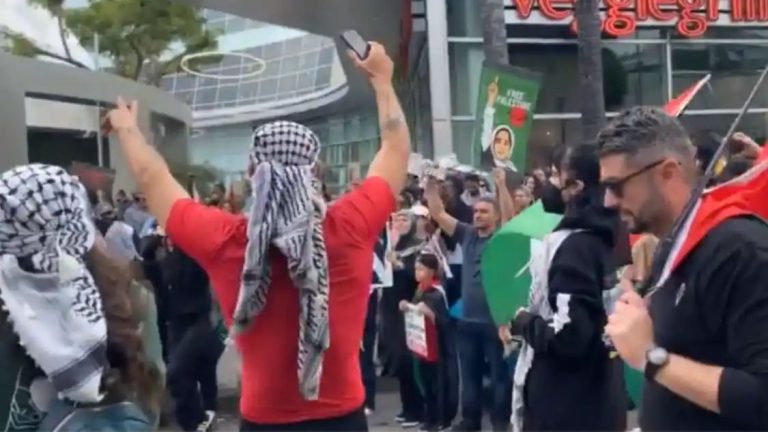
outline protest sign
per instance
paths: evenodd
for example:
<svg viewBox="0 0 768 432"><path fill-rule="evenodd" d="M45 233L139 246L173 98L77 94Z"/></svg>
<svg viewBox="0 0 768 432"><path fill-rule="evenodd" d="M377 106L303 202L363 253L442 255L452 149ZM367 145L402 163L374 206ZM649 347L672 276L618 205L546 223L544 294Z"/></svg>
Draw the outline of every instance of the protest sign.
<svg viewBox="0 0 768 432"><path fill-rule="evenodd" d="M540 201L538 201L505 224L491 239L486 246L481 259L481 273L483 286L492 317L497 324L507 323L512 319L519 308L527 306L531 282L531 277L528 267L533 252L540 246L542 238L553 230L562 219L561 215L546 213Z"/></svg>
<svg viewBox="0 0 768 432"><path fill-rule="evenodd" d="M428 355L426 324L425 316L414 307L409 307L404 313L406 340L406 344L410 351L422 357L427 357Z"/></svg>
<svg viewBox="0 0 768 432"><path fill-rule="evenodd" d="M534 111L540 87L540 74L521 68L497 64L485 61L481 72L476 110L473 144L481 151L481 163L484 168L500 167L520 172L525 170L527 151L527 141L532 124Z"/></svg>

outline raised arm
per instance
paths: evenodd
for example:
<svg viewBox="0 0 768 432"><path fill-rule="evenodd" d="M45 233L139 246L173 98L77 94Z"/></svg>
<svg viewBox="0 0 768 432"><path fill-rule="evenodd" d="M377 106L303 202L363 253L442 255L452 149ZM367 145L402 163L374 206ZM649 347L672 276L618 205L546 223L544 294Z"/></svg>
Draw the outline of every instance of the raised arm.
<svg viewBox="0 0 768 432"><path fill-rule="evenodd" d="M452 237L454 236L458 222L456 219L446 212L444 204L441 197L439 195L437 181L433 178L428 178L424 193L432 219L437 223L440 229L448 235Z"/></svg>
<svg viewBox="0 0 768 432"><path fill-rule="evenodd" d="M493 169L492 173L494 181L497 201L499 204L501 212L501 222L503 224L510 220L517 215L517 210L514 201L507 185L507 175L505 169L497 167Z"/></svg>
<svg viewBox="0 0 768 432"><path fill-rule="evenodd" d="M175 202L180 199L189 198L187 191L178 183L172 175L167 164L154 148L147 143L137 124L138 103L134 101L128 106L122 98L118 98L116 108L109 112L104 120L105 131L114 133L117 137L126 163L139 189L146 197L149 212L154 216L160 226L165 228L169 213Z"/></svg>
<svg viewBox="0 0 768 432"><path fill-rule="evenodd" d="M410 135L404 114L399 102L392 83L392 79L394 67L383 46L375 42L370 42L370 52L366 60L359 60L355 54L350 51L350 56L358 68L368 76L375 93L381 138L381 147L370 164L367 177L379 177L385 180L390 186L395 196L399 194L406 184L408 160L411 152Z"/></svg>

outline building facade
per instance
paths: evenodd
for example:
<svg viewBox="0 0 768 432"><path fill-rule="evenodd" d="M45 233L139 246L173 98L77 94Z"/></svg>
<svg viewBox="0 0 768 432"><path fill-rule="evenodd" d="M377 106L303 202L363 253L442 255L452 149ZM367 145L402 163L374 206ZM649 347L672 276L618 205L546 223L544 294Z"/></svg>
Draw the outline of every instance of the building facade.
<svg viewBox="0 0 768 432"><path fill-rule="evenodd" d="M735 117L762 69L768 64L768 0L710 0L686 3L699 6L691 9L680 9L676 2L653 0L605 0L602 9L603 17L613 17L604 22L603 63L606 108L610 116L627 107L638 105L661 105L707 74L712 74L710 85L697 96L681 120L693 132L707 131L722 135ZM543 78L529 142L529 167L545 164L554 147L571 143L579 138L579 93L577 71L577 39L571 27L573 19L572 2L553 0L506 0L505 7L510 63L539 72ZM451 148L441 148L438 153L455 152L461 162L477 165L480 151L471 145L479 76L484 58L480 11L476 0L426 0L427 27L431 50L438 44L445 44L446 56L431 55L430 80L433 112L436 103L445 104L448 98ZM759 94L739 128L759 140L768 136L768 87ZM448 82L450 90L447 99L437 91ZM432 130L444 130L444 124L435 119Z"/></svg>

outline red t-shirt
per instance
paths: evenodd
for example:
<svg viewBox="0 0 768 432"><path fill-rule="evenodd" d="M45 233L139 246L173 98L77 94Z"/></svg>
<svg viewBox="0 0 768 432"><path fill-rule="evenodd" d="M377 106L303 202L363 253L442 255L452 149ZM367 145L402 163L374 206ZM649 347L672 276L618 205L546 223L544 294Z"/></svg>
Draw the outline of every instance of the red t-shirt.
<svg viewBox="0 0 768 432"><path fill-rule="evenodd" d="M364 393L359 366L359 352L368 300L372 268L373 246L388 217L395 209L394 196L387 182L380 178L368 178L358 187L329 206L323 226L329 264L329 311L330 347L325 353L318 400L304 401L298 390L297 363L299 311L298 292L290 280L284 258L275 250L269 253L272 279L265 308L246 331L236 339L242 360L240 412L243 418L254 423L279 424L343 416L361 407L364 401ZM170 213L166 230L170 239L195 260L207 271L226 324L231 323L239 291L247 237L247 219L240 215L234 215L185 199L175 203Z"/></svg>

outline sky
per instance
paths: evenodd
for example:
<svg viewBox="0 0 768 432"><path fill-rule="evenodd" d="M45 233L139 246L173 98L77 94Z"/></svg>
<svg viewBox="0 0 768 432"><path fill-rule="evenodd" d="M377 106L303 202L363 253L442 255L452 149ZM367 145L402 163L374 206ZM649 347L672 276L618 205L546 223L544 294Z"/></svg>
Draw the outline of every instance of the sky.
<svg viewBox="0 0 768 432"><path fill-rule="evenodd" d="M48 12L41 8L29 6L26 0L0 0L0 28L7 28L14 32L23 34L41 48L61 55L65 54L60 38L56 19ZM93 61L90 55L79 43L76 38L70 35L67 40L73 58L92 67ZM69 0L66 6L81 4L86 2L83 0Z"/></svg>

